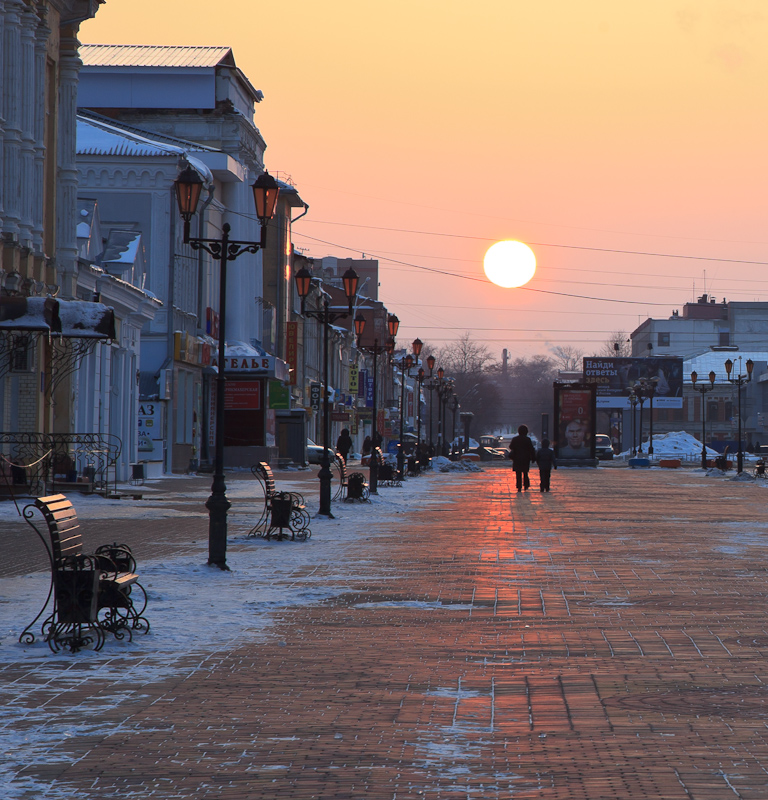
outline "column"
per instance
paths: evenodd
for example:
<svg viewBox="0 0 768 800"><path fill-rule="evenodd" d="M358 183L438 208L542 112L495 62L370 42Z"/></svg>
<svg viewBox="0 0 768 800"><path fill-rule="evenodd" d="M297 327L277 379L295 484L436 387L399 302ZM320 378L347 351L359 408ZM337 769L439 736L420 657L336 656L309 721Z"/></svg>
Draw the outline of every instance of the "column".
<svg viewBox="0 0 768 800"><path fill-rule="evenodd" d="M3 181L0 196L4 197L3 234L13 241L17 241L20 230L20 177L22 80L21 75L21 16L25 5L19 0L5 0L5 21L3 35L3 54L2 113L4 120L3 145Z"/></svg>
<svg viewBox="0 0 768 800"><path fill-rule="evenodd" d="M59 61L58 170L56 213L56 258L58 270L58 283L62 286L62 298L74 296L77 258L76 217L78 177L76 162L76 123L78 74L81 63L78 54L78 42L75 28L61 29L61 39Z"/></svg>

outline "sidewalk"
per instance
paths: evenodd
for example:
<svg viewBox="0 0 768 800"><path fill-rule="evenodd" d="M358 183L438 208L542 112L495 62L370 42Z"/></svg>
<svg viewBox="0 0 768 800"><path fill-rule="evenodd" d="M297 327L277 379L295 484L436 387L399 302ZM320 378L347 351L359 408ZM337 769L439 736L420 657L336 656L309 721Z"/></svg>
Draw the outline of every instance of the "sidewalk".
<svg viewBox="0 0 768 800"><path fill-rule="evenodd" d="M208 479L166 480L154 500L121 501L123 508L83 501L84 528L97 527L100 538L125 540L136 548L140 572L149 589L152 632L125 644L109 639L102 652L55 656L42 644L27 649L15 644L19 608L34 608L34 589L42 576L19 577L21 529L3 521L0 617L2 698L0 796L5 800L143 798L212 800L266 798L598 800L711 800L768 798L768 633L766 620L768 488L684 471L557 470L551 494L514 492L514 474L503 463L479 473L424 476L382 491L371 505L334 504L335 520L313 520L310 541L271 543L244 538L255 488L245 475L229 476L231 574L206 567ZM317 509L317 477L312 473L277 473L278 484L305 492L311 512Z"/></svg>

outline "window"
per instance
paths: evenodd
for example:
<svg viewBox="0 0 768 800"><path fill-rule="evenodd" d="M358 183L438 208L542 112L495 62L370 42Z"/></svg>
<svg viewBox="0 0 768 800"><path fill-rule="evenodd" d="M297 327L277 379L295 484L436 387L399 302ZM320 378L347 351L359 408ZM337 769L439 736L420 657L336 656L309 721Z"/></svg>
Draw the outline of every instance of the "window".
<svg viewBox="0 0 768 800"><path fill-rule="evenodd" d="M717 401L711 401L707 403L707 421L712 422L718 421L719 413L719 405Z"/></svg>
<svg viewBox="0 0 768 800"><path fill-rule="evenodd" d="M657 342L658 346L663 347L670 347L670 332L659 332L657 336Z"/></svg>
<svg viewBox="0 0 768 800"><path fill-rule="evenodd" d="M719 331L719 346L730 346L730 331Z"/></svg>
<svg viewBox="0 0 768 800"><path fill-rule="evenodd" d="M34 341L31 336L22 335L15 341L12 340L10 344L11 350L11 356L10 371L16 373L20 372L24 373L33 371L34 367Z"/></svg>

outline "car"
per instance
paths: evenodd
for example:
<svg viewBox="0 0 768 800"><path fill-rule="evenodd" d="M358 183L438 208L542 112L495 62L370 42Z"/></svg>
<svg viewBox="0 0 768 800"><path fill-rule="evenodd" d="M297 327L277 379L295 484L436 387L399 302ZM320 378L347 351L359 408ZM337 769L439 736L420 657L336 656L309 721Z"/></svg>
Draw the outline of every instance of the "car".
<svg viewBox="0 0 768 800"><path fill-rule="evenodd" d="M307 441L307 462L310 464L321 464L323 455L324 448L308 438ZM329 455L331 463L335 462L336 455L333 447L329 446Z"/></svg>
<svg viewBox="0 0 768 800"><path fill-rule="evenodd" d="M609 435L597 434L595 437L595 456L600 460L611 460L614 456L614 452Z"/></svg>

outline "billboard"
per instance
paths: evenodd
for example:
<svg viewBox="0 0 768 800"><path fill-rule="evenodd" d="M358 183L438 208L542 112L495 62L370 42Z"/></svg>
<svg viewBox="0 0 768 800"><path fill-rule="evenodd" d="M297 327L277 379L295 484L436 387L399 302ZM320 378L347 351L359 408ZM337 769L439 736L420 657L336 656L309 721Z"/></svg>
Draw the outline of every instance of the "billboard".
<svg viewBox="0 0 768 800"><path fill-rule="evenodd" d="M596 402L597 408L619 408L630 409L629 396L634 385L640 379L655 379L656 387L653 402L655 408L680 409L683 404L683 359L676 357L646 357L640 358L602 357L584 357L583 362L584 383L596 385L597 395Z"/></svg>
<svg viewBox="0 0 768 800"><path fill-rule="evenodd" d="M595 386L591 384L565 384L555 383L555 450L558 459L593 460L595 449L594 435L595 431Z"/></svg>

